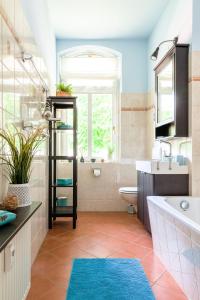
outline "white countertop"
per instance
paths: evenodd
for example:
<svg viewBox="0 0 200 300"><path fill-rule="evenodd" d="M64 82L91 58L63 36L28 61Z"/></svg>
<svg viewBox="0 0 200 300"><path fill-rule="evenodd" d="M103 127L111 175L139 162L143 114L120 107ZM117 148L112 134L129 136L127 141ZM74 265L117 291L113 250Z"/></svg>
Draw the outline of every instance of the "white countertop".
<svg viewBox="0 0 200 300"><path fill-rule="evenodd" d="M136 161L136 170L151 174L187 174L189 173L188 166L186 165L180 166L178 163L174 162L171 163L171 170L170 167L170 163L167 161L150 160L146 160L144 161Z"/></svg>

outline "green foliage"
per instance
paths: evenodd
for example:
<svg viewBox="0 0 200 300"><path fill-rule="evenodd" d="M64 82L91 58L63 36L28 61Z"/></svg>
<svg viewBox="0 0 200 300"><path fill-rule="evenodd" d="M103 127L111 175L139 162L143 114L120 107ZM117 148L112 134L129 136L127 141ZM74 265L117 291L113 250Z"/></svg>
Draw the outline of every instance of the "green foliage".
<svg viewBox="0 0 200 300"><path fill-rule="evenodd" d="M93 94L92 99L92 133L92 157L106 157L107 153L108 145L112 145L112 95L108 94ZM78 135L79 155L87 156L88 152L88 95L84 94L79 94L78 97Z"/></svg>
<svg viewBox="0 0 200 300"><path fill-rule="evenodd" d="M91 157L107 158L108 154L108 146L112 147L112 94L92 94L91 102L87 94L77 94L78 120L78 152L79 156L88 157L88 154L91 154ZM68 155L72 153L73 145L73 138L71 138L71 135L68 135L63 145L64 145L63 152L67 148ZM66 122L69 124L72 124L73 116L72 111L68 110ZM91 136L90 145L89 144L89 131ZM88 116L89 112L92 115ZM90 148L92 153L89 153ZM112 155L114 151L114 147L112 153ZM91 106L89 109L89 104Z"/></svg>
<svg viewBox="0 0 200 300"><path fill-rule="evenodd" d="M112 96L108 94L94 94L93 97L93 101L92 122L92 148L93 152L92 155L95 156L106 156L106 150L109 144L111 144L112 140Z"/></svg>
<svg viewBox="0 0 200 300"><path fill-rule="evenodd" d="M115 150L113 145L109 145L108 148L108 154L111 158L114 152L114 150Z"/></svg>
<svg viewBox="0 0 200 300"><path fill-rule="evenodd" d="M1 155L0 157L3 161L7 168L7 175L10 183L15 184L21 184L28 183L30 178L31 172L31 164L35 153L37 149L41 143L45 138L44 131L44 127L38 127L37 129L29 133L24 133L18 129L14 127L14 133L7 129L0 129L0 137L3 141L3 148L7 147L9 153L6 155Z"/></svg>
<svg viewBox="0 0 200 300"><path fill-rule="evenodd" d="M56 87L57 92L65 92L71 94L72 94L73 90L73 88L71 84L66 84L62 82L61 82L57 84Z"/></svg>
<svg viewBox="0 0 200 300"><path fill-rule="evenodd" d="M84 94L78 96L78 138L79 155L82 155L87 156L88 148L88 96Z"/></svg>

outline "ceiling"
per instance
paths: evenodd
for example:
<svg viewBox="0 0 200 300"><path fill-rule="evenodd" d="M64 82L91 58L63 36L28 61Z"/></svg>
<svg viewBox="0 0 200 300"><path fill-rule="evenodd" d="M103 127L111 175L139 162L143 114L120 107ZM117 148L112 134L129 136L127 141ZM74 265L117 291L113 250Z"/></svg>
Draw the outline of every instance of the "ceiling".
<svg viewBox="0 0 200 300"><path fill-rule="evenodd" d="M151 32L161 14L169 0L46 0L48 6L50 21L55 32L57 38L84 39L101 39L124 38L143 38L148 36Z"/></svg>

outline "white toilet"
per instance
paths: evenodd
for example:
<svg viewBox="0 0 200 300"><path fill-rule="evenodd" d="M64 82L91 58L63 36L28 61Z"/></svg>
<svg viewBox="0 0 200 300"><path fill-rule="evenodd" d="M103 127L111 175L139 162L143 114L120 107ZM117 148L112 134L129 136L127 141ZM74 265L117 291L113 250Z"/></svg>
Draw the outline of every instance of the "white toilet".
<svg viewBox="0 0 200 300"><path fill-rule="evenodd" d="M137 202L138 188L136 187L122 187L118 189L122 199L128 203L128 213L133 213L133 214L137 212Z"/></svg>

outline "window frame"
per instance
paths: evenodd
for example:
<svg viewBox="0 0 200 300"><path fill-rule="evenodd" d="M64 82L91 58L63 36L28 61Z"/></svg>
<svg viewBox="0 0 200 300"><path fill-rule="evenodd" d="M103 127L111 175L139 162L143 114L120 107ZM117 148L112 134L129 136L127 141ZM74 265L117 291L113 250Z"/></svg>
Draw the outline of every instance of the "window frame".
<svg viewBox="0 0 200 300"><path fill-rule="evenodd" d="M112 129L112 145L114 146L118 145L117 140L118 138L116 132L118 132L117 115L117 108L118 106L115 99L116 98L115 89L111 89L102 92L102 89L100 92L99 90L87 91L81 92L80 90L77 94L75 91L75 96L79 94L83 94L88 95L88 144L88 154L85 158L86 160L90 160L92 158L100 158L98 157L94 157L92 154L92 150L93 138L92 134L93 128L92 116L93 110L93 103L92 99L94 94L100 94L104 95L109 94L112 96L112 112L111 110L112 116L112 125L111 123ZM118 156L118 150L116 146L114 156L112 160L114 161L117 160Z"/></svg>
<svg viewBox="0 0 200 300"><path fill-rule="evenodd" d="M112 87L100 87L101 88L93 87L78 87L74 88L74 95L81 94L88 94L88 156L83 158L89 160L92 158L100 158L98 157L93 157L92 154L92 94L112 94L112 144L115 149L112 161L118 161L120 158L120 134L121 130L120 123L120 117L121 113L120 106L120 92L121 84L120 80L121 76L121 54L115 50L103 47L85 46L70 48L69 50L61 52L59 55L59 65L58 63L60 81L65 81L69 82L74 79L85 79L110 80L114 81ZM102 57L108 58L112 57L116 59L119 67L118 74L115 76L109 76L97 75L99 74L89 76L86 74L82 76L77 74L73 76L67 76L64 79L60 73L62 61L62 58L67 56L72 57L77 57L83 53L87 48L90 53L90 49L98 54L101 53ZM63 146L61 146L63 152ZM102 93L102 88L104 89Z"/></svg>

